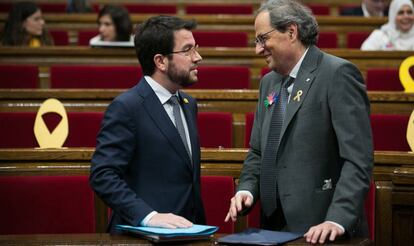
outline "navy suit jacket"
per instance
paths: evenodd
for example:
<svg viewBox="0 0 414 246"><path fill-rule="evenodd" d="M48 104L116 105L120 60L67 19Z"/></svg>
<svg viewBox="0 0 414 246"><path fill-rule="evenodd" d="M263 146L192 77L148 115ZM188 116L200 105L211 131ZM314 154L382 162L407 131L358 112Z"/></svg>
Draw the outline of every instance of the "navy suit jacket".
<svg viewBox="0 0 414 246"><path fill-rule="evenodd" d="M138 85L119 95L107 108L97 140L97 147L92 159L90 179L91 186L102 200L114 210L108 228L108 232L115 232L115 225L120 224L138 225L152 210L162 213L172 213L182 216L196 224L205 224L204 211L200 194L200 151L197 127L197 107L195 99L184 93L179 91L181 100L186 99L181 105L188 125L192 151L192 162L188 154L178 132L155 93L143 77Z"/></svg>

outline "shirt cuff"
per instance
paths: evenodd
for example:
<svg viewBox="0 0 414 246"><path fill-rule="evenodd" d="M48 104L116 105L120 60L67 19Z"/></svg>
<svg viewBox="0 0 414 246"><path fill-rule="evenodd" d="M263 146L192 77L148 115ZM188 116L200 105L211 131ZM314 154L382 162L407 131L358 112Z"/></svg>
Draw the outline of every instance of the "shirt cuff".
<svg viewBox="0 0 414 246"><path fill-rule="evenodd" d="M158 213L155 211L153 211L147 215L140 223L140 225L146 227L150 219L156 214Z"/></svg>
<svg viewBox="0 0 414 246"><path fill-rule="evenodd" d="M327 222L337 226L338 227L342 230L342 233L345 233L345 230L343 226L335 222L331 221L325 221Z"/></svg>
<svg viewBox="0 0 414 246"><path fill-rule="evenodd" d="M236 195L237 196L239 194L246 194L251 197L252 201L254 201L254 198L251 192L247 190L241 190L237 192Z"/></svg>

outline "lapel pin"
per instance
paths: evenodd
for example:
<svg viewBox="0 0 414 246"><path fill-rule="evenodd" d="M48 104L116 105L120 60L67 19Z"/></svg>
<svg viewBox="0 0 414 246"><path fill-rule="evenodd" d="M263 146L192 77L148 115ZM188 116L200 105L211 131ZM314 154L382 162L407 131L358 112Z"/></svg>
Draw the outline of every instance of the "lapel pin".
<svg viewBox="0 0 414 246"><path fill-rule="evenodd" d="M307 77L306 82L309 82L310 80L310 78L308 78Z"/></svg>
<svg viewBox="0 0 414 246"><path fill-rule="evenodd" d="M271 92L266 98L264 101L264 105L267 107L268 107L272 105L276 102L277 102L278 98L278 96L276 96L275 92Z"/></svg>
<svg viewBox="0 0 414 246"><path fill-rule="evenodd" d="M324 185L322 186L322 190L327 190L332 189L332 180L330 179L326 179L328 180L324 180Z"/></svg>
<svg viewBox="0 0 414 246"><path fill-rule="evenodd" d="M189 102L187 98L183 98L184 103L186 104L190 103Z"/></svg>
<svg viewBox="0 0 414 246"><path fill-rule="evenodd" d="M293 100L296 101L298 101L298 103L301 99L301 95L302 97L303 92L304 91L301 90L297 91L296 95Z"/></svg>

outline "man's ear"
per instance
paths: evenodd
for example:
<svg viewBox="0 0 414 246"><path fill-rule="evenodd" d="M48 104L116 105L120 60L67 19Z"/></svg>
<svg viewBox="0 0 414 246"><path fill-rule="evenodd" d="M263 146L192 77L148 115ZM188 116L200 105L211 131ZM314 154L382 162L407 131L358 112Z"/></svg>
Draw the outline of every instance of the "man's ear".
<svg viewBox="0 0 414 246"><path fill-rule="evenodd" d="M289 39L293 40L297 39L298 35L298 29L296 24L291 24L287 27L287 31L289 38Z"/></svg>
<svg viewBox="0 0 414 246"><path fill-rule="evenodd" d="M154 57L154 63L156 68L161 71L166 71L168 66L168 59L167 57L160 54L156 54Z"/></svg>

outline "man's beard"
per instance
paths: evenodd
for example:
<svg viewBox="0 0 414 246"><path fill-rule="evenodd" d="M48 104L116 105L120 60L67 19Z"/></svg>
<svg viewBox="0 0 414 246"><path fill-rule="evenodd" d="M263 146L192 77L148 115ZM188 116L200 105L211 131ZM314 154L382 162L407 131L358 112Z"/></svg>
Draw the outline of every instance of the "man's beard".
<svg viewBox="0 0 414 246"><path fill-rule="evenodd" d="M193 79L191 76L191 71L178 70L173 62L168 68L167 73L168 78L174 83L179 85L184 88L190 86L194 84L198 81L197 76L193 76Z"/></svg>

